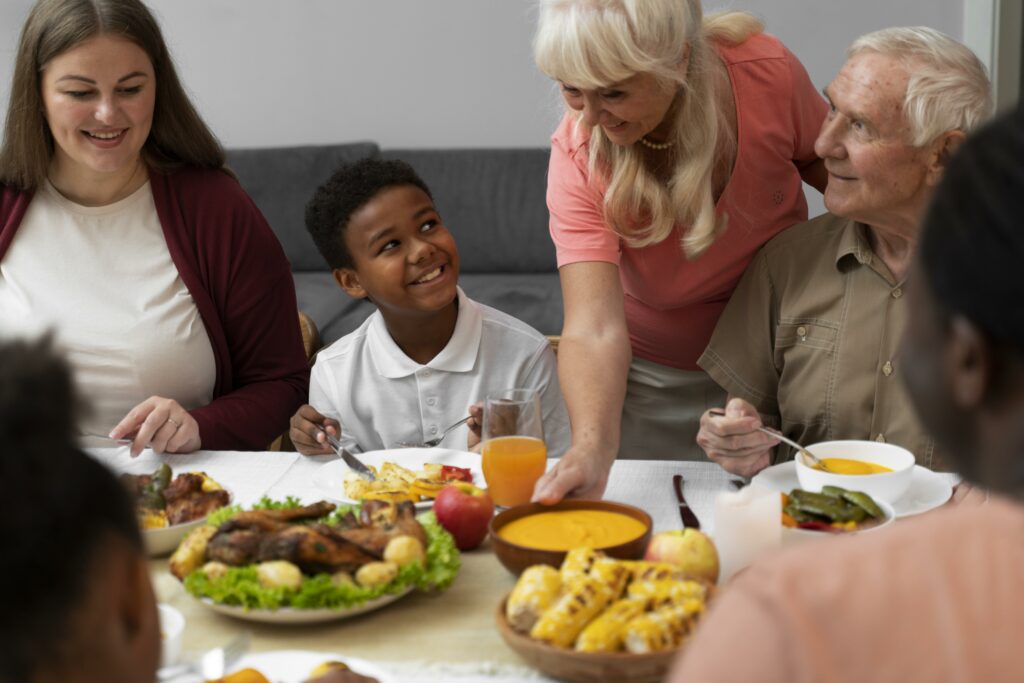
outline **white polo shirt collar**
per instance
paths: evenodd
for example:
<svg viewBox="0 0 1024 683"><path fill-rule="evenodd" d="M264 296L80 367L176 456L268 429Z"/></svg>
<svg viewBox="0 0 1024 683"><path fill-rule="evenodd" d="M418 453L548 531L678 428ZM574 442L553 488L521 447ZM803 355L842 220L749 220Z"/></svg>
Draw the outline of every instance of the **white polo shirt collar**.
<svg viewBox="0 0 1024 683"><path fill-rule="evenodd" d="M459 309L456 324L452 337L439 354L425 365L421 365L406 355L393 339L387 329L382 314L375 312L368 330L369 351L377 372L384 378L395 379L410 376L425 368L448 372L467 372L472 370L476 364L482 333L482 316L477 304L466 297L462 289L457 287Z"/></svg>

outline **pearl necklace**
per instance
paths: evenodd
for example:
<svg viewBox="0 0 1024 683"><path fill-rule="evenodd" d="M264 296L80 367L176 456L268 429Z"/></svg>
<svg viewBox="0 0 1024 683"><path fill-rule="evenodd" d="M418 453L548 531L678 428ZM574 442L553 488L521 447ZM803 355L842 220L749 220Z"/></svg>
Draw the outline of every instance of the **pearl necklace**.
<svg viewBox="0 0 1024 683"><path fill-rule="evenodd" d="M665 150L670 148L674 145L674 141L672 141L661 143L657 143L647 140L645 136L639 139L639 142L646 147L653 150Z"/></svg>

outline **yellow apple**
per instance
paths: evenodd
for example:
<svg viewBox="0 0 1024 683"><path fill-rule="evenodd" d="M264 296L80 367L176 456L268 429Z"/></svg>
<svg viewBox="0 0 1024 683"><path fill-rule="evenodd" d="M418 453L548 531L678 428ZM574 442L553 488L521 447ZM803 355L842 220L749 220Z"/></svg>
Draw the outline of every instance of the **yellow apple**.
<svg viewBox="0 0 1024 683"><path fill-rule="evenodd" d="M719 559L715 545L708 536L692 528L655 533L646 549L644 560L670 563L680 567L688 578L705 581L716 584L719 573Z"/></svg>

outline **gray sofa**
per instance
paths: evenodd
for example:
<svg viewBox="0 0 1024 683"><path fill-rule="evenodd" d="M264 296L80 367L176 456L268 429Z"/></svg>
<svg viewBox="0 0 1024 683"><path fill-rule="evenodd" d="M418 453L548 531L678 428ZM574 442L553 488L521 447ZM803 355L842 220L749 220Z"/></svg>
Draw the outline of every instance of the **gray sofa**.
<svg viewBox="0 0 1024 683"><path fill-rule="evenodd" d="M554 249L548 233L548 214L545 201L548 149L451 149L381 150L374 142L282 148L228 150L228 163L269 222L281 242L292 266L299 306L316 322L325 345L357 328L374 309L370 303L350 299L335 284L329 270L304 227L304 210L314 191L340 164L369 156L403 159L413 166L430 188L443 220L455 237L461 257L460 284L470 297L522 319L545 334L560 334L562 319L562 299L556 270Z"/></svg>

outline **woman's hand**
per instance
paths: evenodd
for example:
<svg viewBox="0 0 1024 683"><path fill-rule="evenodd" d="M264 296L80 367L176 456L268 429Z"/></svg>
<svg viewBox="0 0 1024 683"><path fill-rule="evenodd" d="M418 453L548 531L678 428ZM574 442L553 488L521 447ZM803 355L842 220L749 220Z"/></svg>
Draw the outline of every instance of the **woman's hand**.
<svg viewBox="0 0 1024 683"><path fill-rule="evenodd" d="M476 403L469 406L470 419L466 423L468 428L467 445L468 450L475 452L480 452L480 443L482 439L483 403Z"/></svg>
<svg viewBox="0 0 1024 683"><path fill-rule="evenodd" d="M946 505L955 506L974 506L987 503L989 499L989 495L988 491L963 480L962 482L953 487L953 495Z"/></svg>
<svg viewBox="0 0 1024 683"><path fill-rule="evenodd" d="M779 443L777 439L757 429L764 425L755 407L742 399L732 398L726 403L725 416L714 415L707 411L701 416L700 427L696 440L709 458L731 474L749 478L771 464L772 448Z"/></svg>
<svg viewBox="0 0 1024 683"><path fill-rule="evenodd" d="M341 435L341 426L337 421L324 416L307 404L300 407L290 420L289 437L298 452L306 456L329 454L333 454L334 450L327 442L324 431L336 437Z"/></svg>
<svg viewBox="0 0 1024 683"><path fill-rule="evenodd" d="M130 448L131 456L136 458L147 445L158 453L188 453L201 449L201 444L198 423L178 402L172 399L156 396L152 396L136 406L118 423L110 433L112 439L132 438L133 442Z"/></svg>
<svg viewBox="0 0 1024 683"><path fill-rule="evenodd" d="M556 503L566 497L579 498L600 499L606 488L611 464L614 459L606 460L596 453L590 453L580 447L571 447L552 469L547 472L540 478L535 486L532 501L548 505Z"/></svg>

